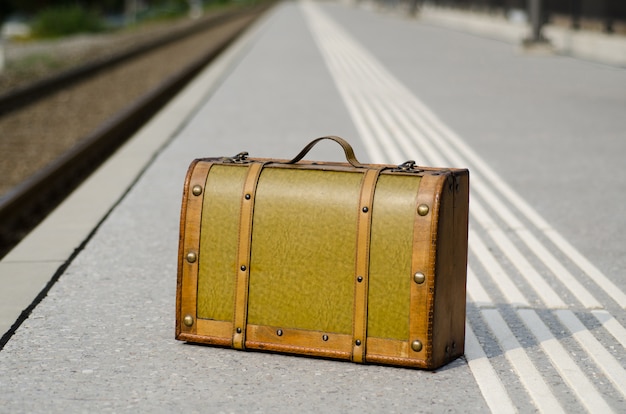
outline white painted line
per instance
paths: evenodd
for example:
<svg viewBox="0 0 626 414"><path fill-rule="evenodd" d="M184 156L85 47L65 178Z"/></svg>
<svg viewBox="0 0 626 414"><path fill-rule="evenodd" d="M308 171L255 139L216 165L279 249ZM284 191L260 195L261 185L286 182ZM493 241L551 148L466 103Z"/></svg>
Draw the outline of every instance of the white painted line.
<svg viewBox="0 0 626 414"><path fill-rule="evenodd" d="M478 235L473 232L469 232L469 244L474 253L506 299L508 303L515 307L529 307L528 301L511 280L504 270L484 244Z"/></svg>
<svg viewBox="0 0 626 414"><path fill-rule="evenodd" d="M561 322L572 334L572 335L580 345L592 358L621 394L622 396L626 397L626 372L618 361L614 358L579 320L571 310L559 310L554 311Z"/></svg>
<svg viewBox="0 0 626 414"><path fill-rule="evenodd" d="M449 128L428 108L415 97L415 108L419 111L421 116L427 119L438 131L443 140L447 141L448 145L456 149L473 166L472 170L483 176L525 217L574 263L582 270L601 288L622 307L626 307L626 294L610 280L554 229L520 196L507 184L454 132Z"/></svg>
<svg viewBox="0 0 626 414"><path fill-rule="evenodd" d="M492 307L494 306L493 302L477 278L475 273L472 268L468 265L467 274L467 292L471 297L474 304L480 308L487 307Z"/></svg>
<svg viewBox="0 0 626 414"><path fill-rule="evenodd" d="M556 292L549 286L545 280L514 245L499 227L493 221L480 203L474 201L472 204L472 212L477 221L487 229L487 232L501 251L507 256L511 263L515 266L522 277L527 280L530 286L538 295L548 308L565 308L566 305Z"/></svg>
<svg viewBox="0 0 626 414"><path fill-rule="evenodd" d="M465 355L472 373L476 381L487 404L492 412L501 414L517 412L508 394L498 376L489 361L469 324L466 324Z"/></svg>
<svg viewBox="0 0 626 414"><path fill-rule="evenodd" d="M593 310L592 313L602 324L602 325L622 346L626 351L626 330L608 311L604 310Z"/></svg>
<svg viewBox="0 0 626 414"><path fill-rule="evenodd" d="M559 279L565 288L569 290L586 308L601 308L601 303L586 290L586 289L556 258L512 213L495 195L492 191L488 188L479 180L473 180L473 189L483 197L486 203L491 206L494 210L517 235L532 252L551 270L555 277Z"/></svg>
<svg viewBox="0 0 626 414"><path fill-rule="evenodd" d="M610 280L595 266L568 242L553 228L548 228L543 232L548 238L582 270L588 275L590 279L603 289L617 304L626 309L626 294L614 283Z"/></svg>
<svg viewBox="0 0 626 414"><path fill-rule="evenodd" d="M516 372L522 383L528 392L539 412L549 413L552 414L565 412L554 396L549 386L543 379L541 375L513 334L499 312L495 309L483 309L481 312L489 327L496 337L503 351L505 356Z"/></svg>
<svg viewBox="0 0 626 414"><path fill-rule="evenodd" d="M312 34L326 62L340 94L344 101L358 131L365 145L371 161L375 163L384 163L385 159L383 153L369 129L356 101L351 97L351 92L348 88L349 83L349 78L344 75L340 64L333 53L329 52L327 44L324 40L324 34L329 31L315 10L302 3L303 7L309 17L308 21L312 29Z"/></svg>
<svg viewBox="0 0 626 414"><path fill-rule="evenodd" d="M552 334L548 328L538 316L534 310L528 309L520 309L516 311L528 329L533 333L543 350L552 362L552 364L573 391L579 400L587 409L591 413L609 413L613 411L596 389L593 384L585 375L580 368L572 359L567 351Z"/></svg>

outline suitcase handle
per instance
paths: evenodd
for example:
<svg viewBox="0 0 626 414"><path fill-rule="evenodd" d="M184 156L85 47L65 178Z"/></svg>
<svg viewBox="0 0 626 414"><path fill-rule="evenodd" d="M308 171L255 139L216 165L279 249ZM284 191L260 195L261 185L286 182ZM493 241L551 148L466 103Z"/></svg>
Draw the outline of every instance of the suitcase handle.
<svg viewBox="0 0 626 414"><path fill-rule="evenodd" d="M302 151L291 160L285 163L288 164L294 164L302 160L307 153L319 142L323 140L329 140L333 141L337 143L343 148L347 161L353 166L357 168L365 168L365 166L358 161L355 156L354 151L350 144L345 140L337 136L324 136L311 141L308 145L304 147Z"/></svg>

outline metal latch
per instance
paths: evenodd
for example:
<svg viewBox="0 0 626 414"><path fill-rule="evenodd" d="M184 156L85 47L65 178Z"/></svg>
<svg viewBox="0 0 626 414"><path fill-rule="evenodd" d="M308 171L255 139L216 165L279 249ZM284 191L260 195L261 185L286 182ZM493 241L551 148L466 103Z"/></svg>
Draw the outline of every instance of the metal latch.
<svg viewBox="0 0 626 414"><path fill-rule="evenodd" d="M416 173L423 172L423 170L418 168L416 168L416 162L412 160L409 160L397 166L393 171L404 172L411 172Z"/></svg>
<svg viewBox="0 0 626 414"><path fill-rule="evenodd" d="M225 163L239 163L239 164L243 163L247 163L249 162L248 157L249 153L247 152L241 152L232 157L224 157L220 160Z"/></svg>

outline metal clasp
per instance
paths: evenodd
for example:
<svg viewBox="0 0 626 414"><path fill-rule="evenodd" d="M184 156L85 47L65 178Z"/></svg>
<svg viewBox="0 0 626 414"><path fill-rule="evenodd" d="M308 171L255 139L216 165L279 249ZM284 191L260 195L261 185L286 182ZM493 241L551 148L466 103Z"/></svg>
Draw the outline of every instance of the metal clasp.
<svg viewBox="0 0 626 414"><path fill-rule="evenodd" d="M401 170L411 170L415 167L416 163L416 162L412 160L409 160L399 165L398 166L397 168Z"/></svg>
<svg viewBox="0 0 626 414"><path fill-rule="evenodd" d="M416 162L412 160L409 160L397 166L393 171L411 172L418 173L423 171L422 169L416 168Z"/></svg>
<svg viewBox="0 0 626 414"><path fill-rule="evenodd" d="M245 163L249 162L248 157L249 153L247 152L241 152L232 157L224 157L222 158L222 162L229 163Z"/></svg>

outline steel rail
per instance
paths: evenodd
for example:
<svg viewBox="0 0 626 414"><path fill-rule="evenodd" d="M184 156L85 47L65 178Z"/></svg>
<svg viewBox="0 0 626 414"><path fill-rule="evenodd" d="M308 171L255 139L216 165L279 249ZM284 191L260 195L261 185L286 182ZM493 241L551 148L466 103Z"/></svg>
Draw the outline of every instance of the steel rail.
<svg viewBox="0 0 626 414"><path fill-rule="evenodd" d="M224 14L210 20L210 24L184 32L190 35L200 30L206 30L216 28L246 14L252 18L232 35L224 38L199 58L149 92L114 115L65 153L5 194L0 199L0 259L12 248L86 178L175 95L208 64L224 50L259 16L270 7L270 3L250 9ZM131 54L125 53L123 58L118 56L109 61L109 66L102 62L61 75L54 81L45 81L40 93L35 87L21 97L15 98L17 103L31 102L39 93L47 94L51 90L76 81L71 75L72 73L81 78L93 75L99 71L150 50L166 43L171 43L184 37L178 33L171 38L150 42L150 46L138 48Z"/></svg>
<svg viewBox="0 0 626 414"><path fill-rule="evenodd" d="M73 84L81 80L95 75L101 71L109 69L116 65L121 64L132 59L202 31L210 29L231 20L241 14L239 9L210 16L191 26L179 29L171 33L164 34L108 57L97 59L81 65L67 69L56 74L8 91L0 95L0 116L23 107L54 92Z"/></svg>

